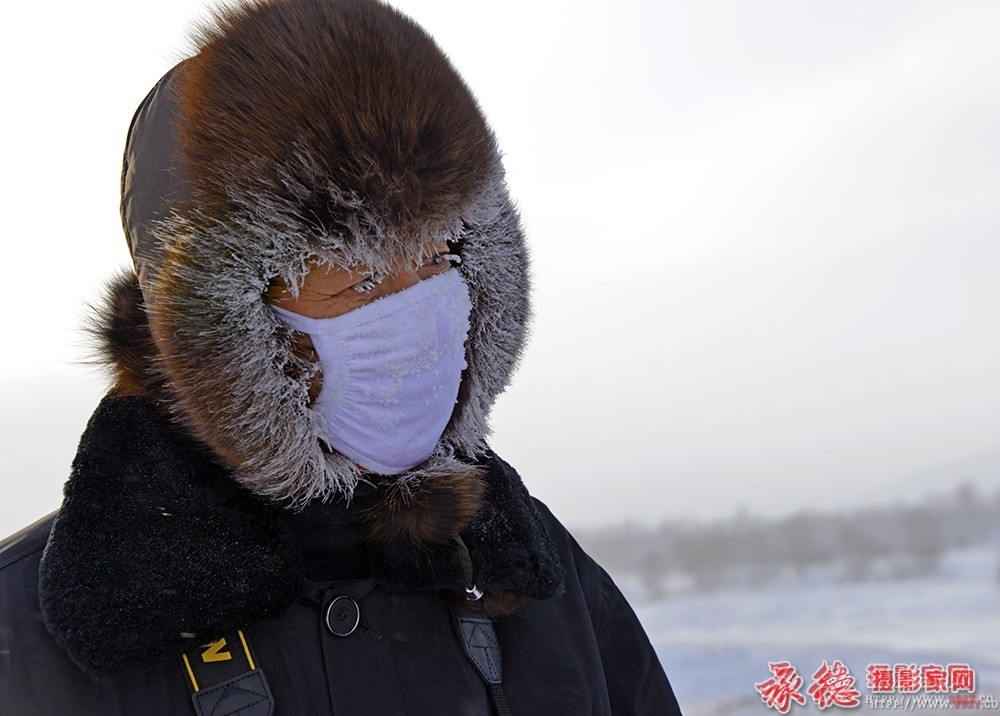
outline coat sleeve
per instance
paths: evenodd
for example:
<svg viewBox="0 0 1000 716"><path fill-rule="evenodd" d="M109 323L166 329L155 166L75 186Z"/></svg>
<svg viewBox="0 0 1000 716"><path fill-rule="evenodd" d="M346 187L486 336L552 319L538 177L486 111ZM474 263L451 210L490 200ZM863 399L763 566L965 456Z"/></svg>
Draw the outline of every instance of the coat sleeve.
<svg viewBox="0 0 1000 716"><path fill-rule="evenodd" d="M587 598L601 656L612 714L656 714L680 716L680 709L670 684L657 655L636 615L607 572L577 546L577 568L590 574L581 574L581 581L589 586Z"/></svg>
<svg viewBox="0 0 1000 716"><path fill-rule="evenodd" d="M587 605L599 651L612 713L616 716L680 716L680 708L660 661L635 613L608 573L588 555L562 525L543 504L537 503L550 532L567 562L567 583L576 578Z"/></svg>

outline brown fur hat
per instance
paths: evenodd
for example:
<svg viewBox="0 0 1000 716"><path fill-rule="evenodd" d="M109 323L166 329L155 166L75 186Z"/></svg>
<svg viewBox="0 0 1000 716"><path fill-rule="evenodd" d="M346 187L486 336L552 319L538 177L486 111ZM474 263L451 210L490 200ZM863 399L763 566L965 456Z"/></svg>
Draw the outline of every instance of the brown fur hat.
<svg viewBox="0 0 1000 716"><path fill-rule="evenodd" d="M413 22L378 0L246 0L223 8L197 33L197 53L170 71L140 105L129 132L122 178L122 216L137 272L117 283L105 322L120 392L152 394L172 409L172 414L230 465L241 484L259 495L296 502L351 494L361 474L350 460L321 446L318 419L309 406L308 379L315 368L296 357L288 331L277 320L264 296L276 276L296 286L310 257L383 269L417 258L427 240L454 241L473 305L465 371L455 412L432 458L393 480L393 504L420 504L434 485L470 479L469 461L484 451L488 411L509 380L523 346L528 315L527 259L519 218L509 198L495 140L469 90L431 38Z"/></svg>

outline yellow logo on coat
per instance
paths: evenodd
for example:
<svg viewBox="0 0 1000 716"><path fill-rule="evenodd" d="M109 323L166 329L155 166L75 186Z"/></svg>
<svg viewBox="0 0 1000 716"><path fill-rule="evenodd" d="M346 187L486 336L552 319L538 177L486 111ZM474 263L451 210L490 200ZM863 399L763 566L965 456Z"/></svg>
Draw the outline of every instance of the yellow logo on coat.
<svg viewBox="0 0 1000 716"><path fill-rule="evenodd" d="M221 638L216 641L203 645L202 648L206 650L201 654L202 662L207 663L226 661L233 659L231 653L227 651L222 651L226 646L226 638Z"/></svg>

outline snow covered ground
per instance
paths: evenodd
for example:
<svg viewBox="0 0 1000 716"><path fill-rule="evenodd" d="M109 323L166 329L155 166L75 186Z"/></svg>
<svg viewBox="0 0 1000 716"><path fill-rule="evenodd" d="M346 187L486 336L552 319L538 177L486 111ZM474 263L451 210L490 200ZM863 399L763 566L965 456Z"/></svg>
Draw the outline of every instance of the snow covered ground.
<svg viewBox="0 0 1000 716"><path fill-rule="evenodd" d="M804 695L815 670L824 662L843 661L854 677L863 702L856 712L887 711L864 705L865 696L871 694L864 681L868 663L940 664L967 663L976 670L976 696L991 695L1000 701L1000 544L995 542L948 552L933 576L903 580L840 584L833 580L782 588L743 588L707 593L690 593L635 606L664 665L685 714L692 716L712 714L771 714L753 687L771 676L767 662L789 660L805 680L801 689ZM790 715L820 712L809 697L805 706L792 704ZM921 714L944 713L944 709L914 708ZM842 710L832 706L827 712ZM1000 713L1000 709L981 713Z"/></svg>

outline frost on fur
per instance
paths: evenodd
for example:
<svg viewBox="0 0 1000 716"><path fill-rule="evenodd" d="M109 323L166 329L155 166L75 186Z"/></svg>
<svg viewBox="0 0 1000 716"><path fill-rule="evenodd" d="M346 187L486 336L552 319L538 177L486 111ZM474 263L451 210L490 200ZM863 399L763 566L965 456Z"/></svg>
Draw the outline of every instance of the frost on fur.
<svg viewBox="0 0 1000 716"><path fill-rule="evenodd" d="M371 265L384 256L386 236L368 236L348 243L335 236L318 241L288 219L288 213L270 205L264 196L254 203L256 212L237 221L195 223L177 217L156 227L159 239L168 249L164 264L147 290L153 297L149 318L164 366L176 393L175 415L235 468L238 481L256 494L300 504L313 498L350 497L362 473L352 461L323 447L323 427L317 414L309 408L308 383L316 368L296 358L288 332L265 301L270 278L281 275L291 286L305 273L309 259L317 256L342 265ZM441 239L457 242L463 263L457 268L468 283L472 310L464 377L455 411L429 465L449 463L457 455L473 458L485 451L489 409L510 378L523 345L528 316L526 258L518 220L499 174Z"/></svg>

